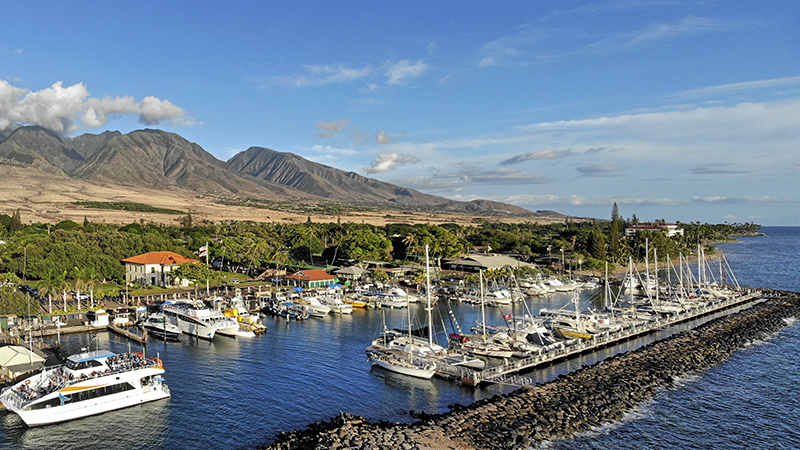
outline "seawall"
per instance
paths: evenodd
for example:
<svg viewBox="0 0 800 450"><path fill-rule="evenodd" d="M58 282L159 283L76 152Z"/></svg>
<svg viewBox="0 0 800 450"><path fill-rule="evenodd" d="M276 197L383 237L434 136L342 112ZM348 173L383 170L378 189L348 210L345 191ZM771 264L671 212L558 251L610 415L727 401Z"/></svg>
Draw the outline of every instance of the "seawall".
<svg viewBox="0 0 800 450"><path fill-rule="evenodd" d="M699 326L629 352L618 354L541 385L517 389L510 393L481 400L469 405L452 405L450 411L440 414L415 413L416 422L409 424L373 421L343 413L329 420L311 424L306 429L279 433L272 443L258 448L265 449L504 449L531 448L554 436L567 437L596 426L621 419L626 412L652 397L661 389L671 387L676 379L706 370L723 362L733 353L754 341L767 338L788 325L787 318L800 318L800 294L793 292L764 290L765 300L741 311L709 321Z"/></svg>

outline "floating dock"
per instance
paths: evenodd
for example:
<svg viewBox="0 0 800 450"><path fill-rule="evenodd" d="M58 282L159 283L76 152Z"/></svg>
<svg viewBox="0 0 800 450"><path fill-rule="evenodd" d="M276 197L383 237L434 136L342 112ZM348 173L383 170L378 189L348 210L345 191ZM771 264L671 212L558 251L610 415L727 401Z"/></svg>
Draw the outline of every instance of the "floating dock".
<svg viewBox="0 0 800 450"><path fill-rule="evenodd" d="M534 380L518 375L521 373L533 370L541 366L548 365L580 355L594 352L671 326L753 303L761 299L761 291L747 291L743 294L676 314L667 316L652 322L634 326L615 332L595 336L591 339L561 349L534 355L521 359L507 360L503 363L483 370L476 370L461 366L437 365L437 376L477 387L481 382L498 383L521 386L535 384Z"/></svg>

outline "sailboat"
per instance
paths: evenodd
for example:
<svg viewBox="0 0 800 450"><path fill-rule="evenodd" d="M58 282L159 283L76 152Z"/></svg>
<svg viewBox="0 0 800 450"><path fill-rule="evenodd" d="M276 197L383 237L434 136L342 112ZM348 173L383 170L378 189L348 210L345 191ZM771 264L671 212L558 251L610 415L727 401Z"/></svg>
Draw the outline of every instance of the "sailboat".
<svg viewBox="0 0 800 450"><path fill-rule="evenodd" d="M462 351L478 356L484 356L502 358L508 358L514 355L515 350L505 343L491 337L487 338L485 312L485 298L483 284L483 272L479 271L482 324L482 335L466 335L462 334L454 335L450 335L451 343Z"/></svg>
<svg viewBox="0 0 800 450"><path fill-rule="evenodd" d="M411 328L411 313L408 309L408 328L407 333L387 329L385 322L385 315L383 315L383 331L380 337L372 342L372 345L365 350L370 360L373 364L394 372L417 377L430 379L436 372L436 363L432 358L437 355L444 356L448 352L445 348L433 342L430 326L428 328L428 340L413 335ZM430 286L428 283L427 303L428 323L431 324ZM428 258L428 249L426 245L426 263ZM429 281L429 266L427 276Z"/></svg>

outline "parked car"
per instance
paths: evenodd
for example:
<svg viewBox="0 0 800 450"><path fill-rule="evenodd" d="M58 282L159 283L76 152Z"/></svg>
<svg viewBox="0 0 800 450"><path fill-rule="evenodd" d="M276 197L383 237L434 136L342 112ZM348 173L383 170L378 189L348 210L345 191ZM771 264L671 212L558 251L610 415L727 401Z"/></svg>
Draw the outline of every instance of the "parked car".
<svg viewBox="0 0 800 450"><path fill-rule="evenodd" d="M70 293L75 300L89 300L90 298L90 294L85 292L79 292L71 291Z"/></svg>
<svg viewBox="0 0 800 450"><path fill-rule="evenodd" d="M31 287L27 285L19 285L18 288L21 292L30 294L30 295L34 296L38 295L38 289L36 288Z"/></svg>

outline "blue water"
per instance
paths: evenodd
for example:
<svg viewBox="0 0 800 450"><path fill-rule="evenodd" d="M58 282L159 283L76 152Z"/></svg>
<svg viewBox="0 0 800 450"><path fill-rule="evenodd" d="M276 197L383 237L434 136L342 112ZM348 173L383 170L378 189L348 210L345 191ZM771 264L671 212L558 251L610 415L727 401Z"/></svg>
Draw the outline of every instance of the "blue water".
<svg viewBox="0 0 800 450"><path fill-rule="evenodd" d="M409 422L408 410L444 412L451 403L465 404L511 389L503 386L461 387L440 379L418 380L369 367L363 350L376 335L382 320L380 310L357 310L350 316L332 316L298 323L266 318L267 335L248 340L216 339L210 342L183 337L180 343L151 342L146 352L162 357L167 371L165 377L173 395L170 399L66 423L30 429L14 414L0 412L0 448L21 449L57 448L61 449L102 448L136 449L171 448L214 450L251 448L274 437L277 432L305 427L311 422L328 419L342 411L375 419ZM800 326L791 326L774 338L737 353L726 363L706 373L688 379L632 413L624 420L564 442L552 442L547 445L556 449L729 448L800 449L794 428L800 421L800 412L794 392L800 377L796 355L800 349ZM800 228L764 228L768 236L745 238L738 242L720 245L742 285L800 291L797 256L800 250ZM104 332L93 336L81 335L64 338L63 345L74 352L89 345L124 352L130 344L123 338ZM543 382L592 360L574 360L531 375ZM480 314L480 307L458 304L453 310L462 327L467 329ZM390 326L400 326L406 318L406 310L387 310L385 319ZM569 299L568 295L540 301L531 308L560 306ZM487 321L500 323L503 311L487 307Z"/></svg>

